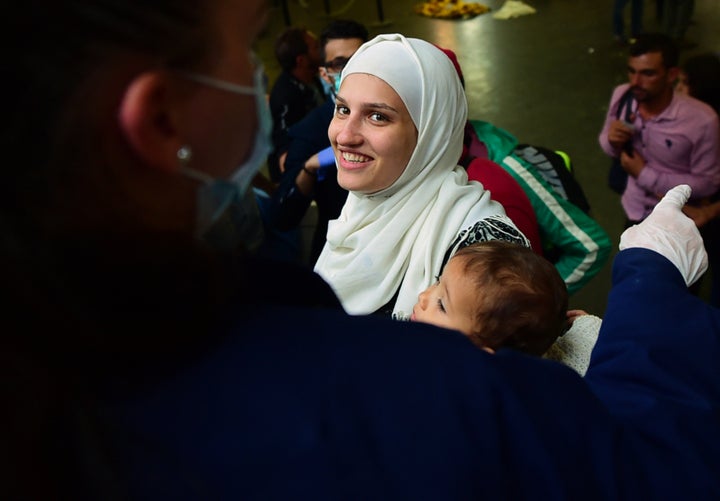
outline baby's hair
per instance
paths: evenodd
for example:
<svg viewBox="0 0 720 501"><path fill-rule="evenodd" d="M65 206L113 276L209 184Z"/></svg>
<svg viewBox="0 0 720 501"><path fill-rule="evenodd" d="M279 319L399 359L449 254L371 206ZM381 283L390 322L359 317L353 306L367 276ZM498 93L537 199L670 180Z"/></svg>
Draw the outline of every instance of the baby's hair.
<svg viewBox="0 0 720 501"><path fill-rule="evenodd" d="M476 287L476 312L474 320L474 329L470 336L471 340L480 346L495 349L507 347L535 355L541 356L564 331L567 325L566 314L568 303L567 287L555 267L547 260L530 249L516 244L498 240L494 240L470 245L459 250L451 259L461 259L463 271Z"/></svg>

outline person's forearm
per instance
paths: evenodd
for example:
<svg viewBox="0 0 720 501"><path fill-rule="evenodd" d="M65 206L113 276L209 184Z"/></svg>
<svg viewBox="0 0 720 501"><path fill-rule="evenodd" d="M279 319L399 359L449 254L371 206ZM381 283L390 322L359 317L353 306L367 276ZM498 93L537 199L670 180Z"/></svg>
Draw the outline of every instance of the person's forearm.
<svg viewBox="0 0 720 501"><path fill-rule="evenodd" d="M307 166L307 161L306 165L301 169L296 177L295 182L298 190L306 197L311 197L314 191L317 180L317 168L313 169Z"/></svg>

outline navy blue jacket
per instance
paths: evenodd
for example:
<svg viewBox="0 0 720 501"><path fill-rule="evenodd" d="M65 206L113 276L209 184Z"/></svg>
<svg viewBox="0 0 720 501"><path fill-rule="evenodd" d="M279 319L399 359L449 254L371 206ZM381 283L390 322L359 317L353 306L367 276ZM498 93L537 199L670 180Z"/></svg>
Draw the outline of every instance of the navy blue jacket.
<svg viewBox="0 0 720 501"><path fill-rule="evenodd" d="M351 317L328 308L301 308L270 303L237 307L225 328L227 337L161 378L152 378L136 386L108 385L90 413L95 431L88 443L102 453L92 455L92 465L104 464L114 493L134 499L717 499L720 495L720 341L720 313L688 293L679 273L665 258L651 251L635 249L621 252L615 262L614 285L598 343L586 379L556 363L504 350L493 356L477 349L463 335L426 325L396 322L376 317ZM87 430L87 419L77 427Z"/></svg>

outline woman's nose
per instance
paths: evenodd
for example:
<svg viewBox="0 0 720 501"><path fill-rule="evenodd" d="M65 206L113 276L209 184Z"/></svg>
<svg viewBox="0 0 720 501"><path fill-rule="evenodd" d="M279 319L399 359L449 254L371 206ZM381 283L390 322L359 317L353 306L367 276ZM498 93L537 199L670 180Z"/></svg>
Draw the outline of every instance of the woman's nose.
<svg viewBox="0 0 720 501"><path fill-rule="evenodd" d="M359 128L355 119L349 119L339 122L335 141L338 145L356 145L363 140L362 139L359 133Z"/></svg>

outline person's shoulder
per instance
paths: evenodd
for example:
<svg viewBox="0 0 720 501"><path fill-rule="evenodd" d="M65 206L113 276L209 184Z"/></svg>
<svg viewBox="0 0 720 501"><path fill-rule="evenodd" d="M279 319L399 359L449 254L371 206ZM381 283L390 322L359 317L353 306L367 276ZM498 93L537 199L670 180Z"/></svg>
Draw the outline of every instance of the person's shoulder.
<svg viewBox="0 0 720 501"><path fill-rule="evenodd" d="M288 95L290 95L298 93L300 89L298 85L299 82L293 75L286 71L281 71L272 87L270 94L270 99L286 99Z"/></svg>
<svg viewBox="0 0 720 501"><path fill-rule="evenodd" d="M673 97L673 105L676 106L679 113L688 118L695 120L700 120L706 123L718 121L718 117L715 111L710 105L691 96L683 94L675 93Z"/></svg>
<svg viewBox="0 0 720 501"><path fill-rule="evenodd" d="M518 143L517 139L508 131L488 122L473 119L469 120L474 132L480 141L484 143L488 151L489 158L497 163L501 163L505 156L510 155Z"/></svg>
<svg viewBox="0 0 720 501"><path fill-rule="evenodd" d="M289 73L283 70L278 75L271 88L271 93L280 90L287 85L292 77Z"/></svg>
<svg viewBox="0 0 720 501"><path fill-rule="evenodd" d="M615 87L612 94L611 101L614 102L618 101L619 99L629 91L630 87L630 83L624 83Z"/></svg>
<svg viewBox="0 0 720 501"><path fill-rule="evenodd" d="M252 345L260 353L279 346L289 347L295 345L304 352L305 364L316 358L315 366L326 363L329 357L333 358L334 372L344 372L351 369L358 360L363 360L363 364L379 372L395 372L399 366L389 360L402 361L403 370L461 365L466 364L480 372L486 353L478 349L464 336L458 332L446 330L432 325L415 322L404 322L377 315L354 316L335 309L298 307L289 305L260 305L238 316L236 325L228 325L230 331L243 334L230 344ZM295 359L297 355L293 354L289 357Z"/></svg>

